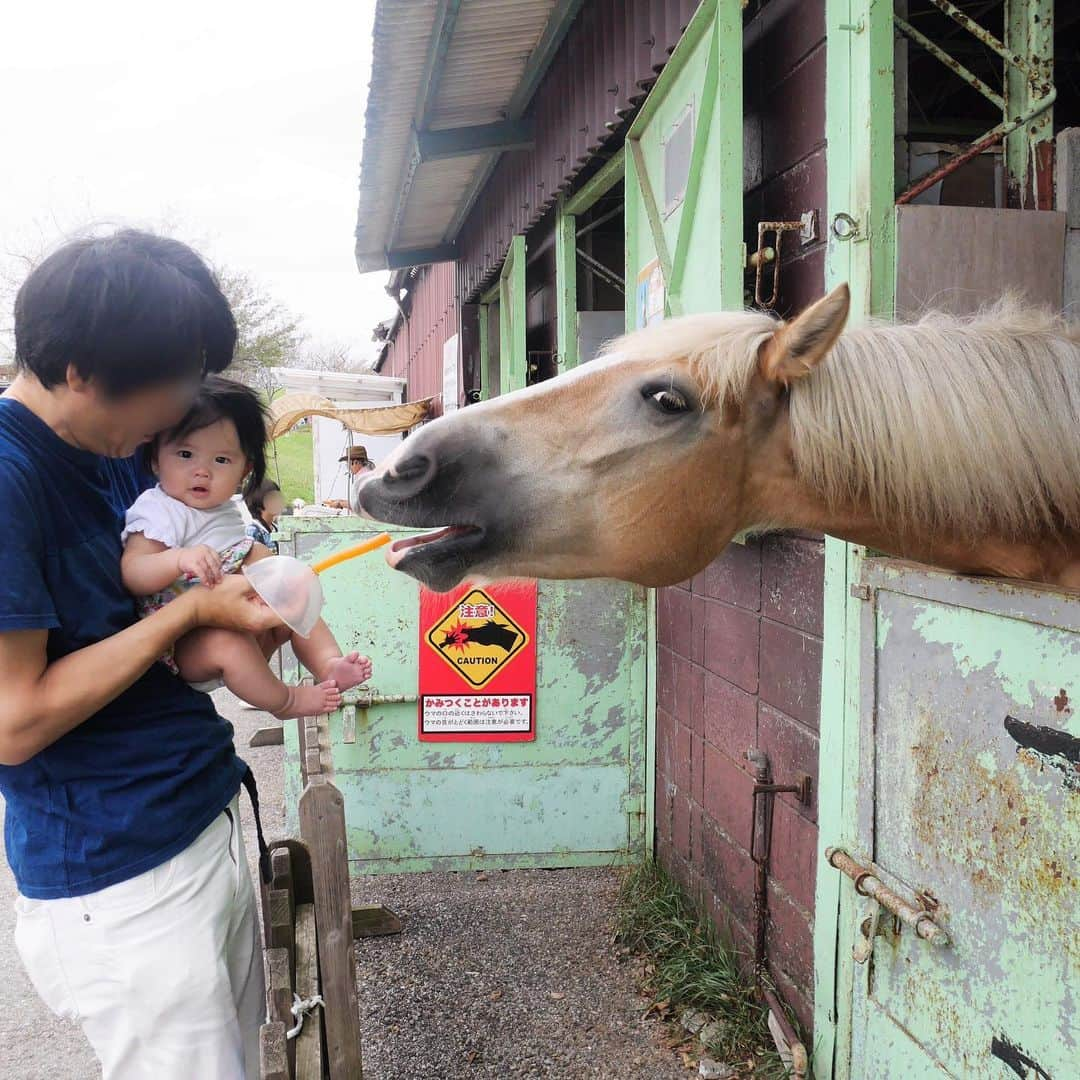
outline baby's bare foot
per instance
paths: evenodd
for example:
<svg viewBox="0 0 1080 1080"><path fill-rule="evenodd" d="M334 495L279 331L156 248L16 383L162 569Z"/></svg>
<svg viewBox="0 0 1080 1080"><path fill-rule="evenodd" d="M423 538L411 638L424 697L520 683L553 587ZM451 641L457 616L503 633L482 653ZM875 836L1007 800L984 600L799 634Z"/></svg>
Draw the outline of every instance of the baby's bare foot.
<svg viewBox="0 0 1080 1080"><path fill-rule="evenodd" d="M341 703L341 692L333 680L328 680L314 686L305 686L287 687L288 697L283 707L274 711L274 715L280 719L313 716L324 714L339 708Z"/></svg>
<svg viewBox="0 0 1080 1080"><path fill-rule="evenodd" d="M345 691L370 680L372 673L372 664L369 658L361 656L355 652L343 657L337 657L329 662L323 674L324 679L333 680L341 691Z"/></svg>

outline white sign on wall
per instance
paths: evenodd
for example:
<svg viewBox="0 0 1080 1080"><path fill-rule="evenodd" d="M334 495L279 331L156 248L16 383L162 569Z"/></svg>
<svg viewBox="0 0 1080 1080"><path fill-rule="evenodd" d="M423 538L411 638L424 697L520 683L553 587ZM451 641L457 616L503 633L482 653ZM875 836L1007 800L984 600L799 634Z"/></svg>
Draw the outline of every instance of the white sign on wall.
<svg viewBox="0 0 1080 1080"><path fill-rule="evenodd" d="M443 406L444 412L457 410L459 401L459 358L458 353L459 335L455 334L443 344Z"/></svg>

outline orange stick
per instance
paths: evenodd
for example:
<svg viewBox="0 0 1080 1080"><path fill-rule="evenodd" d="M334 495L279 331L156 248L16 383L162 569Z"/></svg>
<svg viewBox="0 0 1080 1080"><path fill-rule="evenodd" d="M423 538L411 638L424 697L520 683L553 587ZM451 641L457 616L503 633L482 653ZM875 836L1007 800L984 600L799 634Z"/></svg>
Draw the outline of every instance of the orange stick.
<svg viewBox="0 0 1080 1080"><path fill-rule="evenodd" d="M365 554L384 546L392 540L389 533L382 533L371 539L362 543L338 552L312 565L312 570L318 574L340 563Z"/></svg>

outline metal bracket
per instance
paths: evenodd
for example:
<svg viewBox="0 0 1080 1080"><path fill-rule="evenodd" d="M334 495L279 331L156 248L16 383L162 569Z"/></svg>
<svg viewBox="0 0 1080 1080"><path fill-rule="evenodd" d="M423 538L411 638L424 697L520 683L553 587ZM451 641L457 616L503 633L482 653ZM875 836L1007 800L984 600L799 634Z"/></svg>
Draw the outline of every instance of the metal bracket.
<svg viewBox="0 0 1080 1080"><path fill-rule="evenodd" d="M758 223L757 251L748 258L749 266L755 271L754 302L760 307L774 309L779 299L781 268L781 258L783 235L787 232L798 232L803 245L810 242L816 232L816 211L809 211L796 221L767 221ZM771 293L767 299L764 295L764 266L769 263L774 263ZM766 236L770 233L774 234L774 243L770 246L765 243Z"/></svg>
<svg viewBox="0 0 1080 1080"><path fill-rule="evenodd" d="M841 212L834 215L831 225L832 234L838 241L845 242L865 238L858 220L848 213Z"/></svg>

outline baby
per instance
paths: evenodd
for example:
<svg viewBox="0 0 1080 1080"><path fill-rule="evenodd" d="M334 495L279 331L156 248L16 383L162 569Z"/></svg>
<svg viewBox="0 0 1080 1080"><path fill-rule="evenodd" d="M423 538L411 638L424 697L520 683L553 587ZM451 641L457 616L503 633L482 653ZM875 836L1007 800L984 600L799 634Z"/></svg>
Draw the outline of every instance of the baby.
<svg viewBox="0 0 1080 1080"><path fill-rule="evenodd" d="M126 513L121 569L125 587L138 598L140 615L146 616L198 582L212 588L226 575L270 554L266 547L245 535L245 523L232 497L243 479L247 492L261 485L265 472L265 412L254 390L219 376L206 377L190 410L177 426L158 435L149 447L149 460L160 483L140 496ZM338 708L342 691L366 681L373 674L370 660L355 653L343 656L328 626L320 619L307 639L283 627L257 636L229 630L202 627L181 638L163 662L196 688L210 690L223 683L240 698L281 718L314 715ZM300 662L319 679L318 685L291 687L278 680L268 665L269 656L289 640Z"/></svg>

